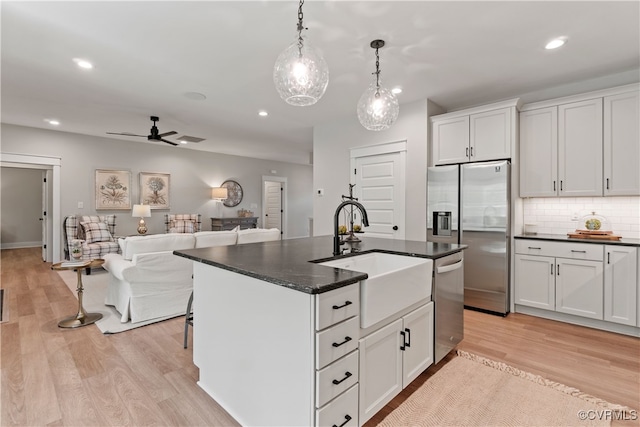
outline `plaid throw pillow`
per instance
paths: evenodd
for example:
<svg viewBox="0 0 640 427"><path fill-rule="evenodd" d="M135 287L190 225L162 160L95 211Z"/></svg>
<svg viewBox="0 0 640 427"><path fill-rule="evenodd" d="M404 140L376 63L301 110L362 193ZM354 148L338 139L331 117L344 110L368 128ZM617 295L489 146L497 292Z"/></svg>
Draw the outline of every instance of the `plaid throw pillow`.
<svg viewBox="0 0 640 427"><path fill-rule="evenodd" d="M171 227L169 231L171 233L194 233L194 225L193 221L183 221L177 220L179 221L173 221L171 225Z"/></svg>
<svg viewBox="0 0 640 427"><path fill-rule="evenodd" d="M87 244L98 242L109 242L114 241L108 229L107 223L99 222L82 222L81 225L84 231L85 236L85 240Z"/></svg>

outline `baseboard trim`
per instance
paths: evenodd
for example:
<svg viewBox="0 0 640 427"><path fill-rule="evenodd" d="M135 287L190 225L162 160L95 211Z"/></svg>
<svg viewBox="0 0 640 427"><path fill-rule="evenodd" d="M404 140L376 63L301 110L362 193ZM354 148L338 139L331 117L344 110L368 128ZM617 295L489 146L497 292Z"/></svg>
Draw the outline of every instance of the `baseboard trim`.
<svg viewBox="0 0 640 427"><path fill-rule="evenodd" d="M18 249L25 248L42 247L43 242L39 241L35 241L33 242L22 242L8 243L4 243L0 244L0 249Z"/></svg>

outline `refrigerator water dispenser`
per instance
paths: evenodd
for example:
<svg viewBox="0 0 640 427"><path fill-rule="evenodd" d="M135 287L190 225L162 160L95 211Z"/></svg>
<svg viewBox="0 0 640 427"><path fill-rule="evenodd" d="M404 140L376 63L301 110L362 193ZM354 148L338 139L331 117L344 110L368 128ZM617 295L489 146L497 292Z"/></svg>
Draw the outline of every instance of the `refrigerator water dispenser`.
<svg viewBox="0 0 640 427"><path fill-rule="evenodd" d="M452 223L451 219L452 211L433 211L433 235L446 236L452 236Z"/></svg>

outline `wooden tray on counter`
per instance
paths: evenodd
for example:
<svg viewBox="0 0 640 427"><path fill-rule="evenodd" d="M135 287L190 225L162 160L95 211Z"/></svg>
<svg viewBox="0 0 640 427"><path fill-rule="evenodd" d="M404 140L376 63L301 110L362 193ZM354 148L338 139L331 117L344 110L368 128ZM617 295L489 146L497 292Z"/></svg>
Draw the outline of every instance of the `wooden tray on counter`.
<svg viewBox="0 0 640 427"><path fill-rule="evenodd" d="M588 230L577 230L573 233L567 233L570 238L594 239L605 240L616 240L614 241L620 240L622 236L612 234L612 231Z"/></svg>

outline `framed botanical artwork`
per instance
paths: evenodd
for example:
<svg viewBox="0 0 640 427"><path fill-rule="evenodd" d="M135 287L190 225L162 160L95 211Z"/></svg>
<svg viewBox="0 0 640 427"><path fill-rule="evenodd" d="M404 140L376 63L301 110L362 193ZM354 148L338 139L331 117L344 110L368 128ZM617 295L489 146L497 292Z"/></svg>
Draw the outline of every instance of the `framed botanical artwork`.
<svg viewBox="0 0 640 427"><path fill-rule="evenodd" d="M131 171L110 170L98 169L95 172L95 196L96 210L131 210Z"/></svg>
<svg viewBox="0 0 640 427"><path fill-rule="evenodd" d="M150 205L151 209L170 209L170 174L144 172L140 172L140 203Z"/></svg>

